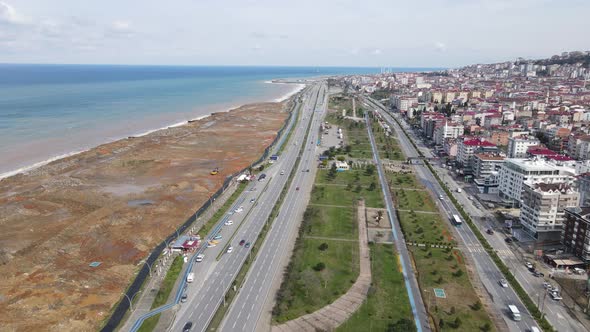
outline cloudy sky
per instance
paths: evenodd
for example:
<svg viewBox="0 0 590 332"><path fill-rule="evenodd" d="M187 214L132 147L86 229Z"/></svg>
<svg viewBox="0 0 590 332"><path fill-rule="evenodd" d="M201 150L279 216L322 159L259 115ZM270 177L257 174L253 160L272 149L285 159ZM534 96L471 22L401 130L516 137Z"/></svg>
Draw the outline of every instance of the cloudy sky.
<svg viewBox="0 0 590 332"><path fill-rule="evenodd" d="M589 0L341 0L337 1L319 0L178 0L166 1L144 0L0 0L0 63L74 63L141 64L233 65L384 66L409 67L451 67L475 63L511 60L519 56L537 58L572 50L590 50Z"/></svg>

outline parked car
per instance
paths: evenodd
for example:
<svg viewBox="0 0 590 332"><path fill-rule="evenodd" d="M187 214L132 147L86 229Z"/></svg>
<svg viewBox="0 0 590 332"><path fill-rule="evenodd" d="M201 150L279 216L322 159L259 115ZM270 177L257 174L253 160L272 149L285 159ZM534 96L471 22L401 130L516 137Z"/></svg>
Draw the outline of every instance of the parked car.
<svg viewBox="0 0 590 332"><path fill-rule="evenodd" d="M549 293L551 294L550 295L553 300L557 301L562 300L562 298L559 293L558 291L553 291Z"/></svg>
<svg viewBox="0 0 590 332"><path fill-rule="evenodd" d="M223 224L227 226L233 225L233 221L232 220L228 220Z"/></svg>
<svg viewBox="0 0 590 332"><path fill-rule="evenodd" d="M486 231L487 234L492 235L494 234L494 231L493 230L488 228Z"/></svg>
<svg viewBox="0 0 590 332"><path fill-rule="evenodd" d="M505 238L505 242L508 243L512 243L513 242L511 238L510 237L506 237L508 238Z"/></svg>
<svg viewBox="0 0 590 332"><path fill-rule="evenodd" d="M536 272L533 272L533 275L536 277L544 277L544 273L538 271L534 271Z"/></svg>
<svg viewBox="0 0 590 332"><path fill-rule="evenodd" d="M181 303L185 303L187 301L188 297L186 293L184 294L183 294L180 300Z"/></svg>
<svg viewBox="0 0 590 332"><path fill-rule="evenodd" d="M220 234L216 235L213 239L215 240L219 240L222 239L222 235Z"/></svg>
<svg viewBox="0 0 590 332"><path fill-rule="evenodd" d="M525 266L529 269L531 269L533 267L532 263L531 263L527 261L526 263L525 261Z"/></svg>
<svg viewBox="0 0 590 332"><path fill-rule="evenodd" d="M242 239L239 243L240 246L243 246L245 244L245 240Z"/></svg>
<svg viewBox="0 0 590 332"><path fill-rule="evenodd" d="M298 185L296 188L296 191L300 191L298 190L300 189Z"/></svg>

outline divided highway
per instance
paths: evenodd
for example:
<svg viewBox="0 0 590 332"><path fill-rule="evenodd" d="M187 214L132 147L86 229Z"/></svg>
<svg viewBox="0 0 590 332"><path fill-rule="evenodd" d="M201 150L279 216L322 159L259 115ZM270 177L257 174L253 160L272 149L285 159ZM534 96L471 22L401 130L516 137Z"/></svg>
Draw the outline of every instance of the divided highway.
<svg viewBox="0 0 590 332"><path fill-rule="evenodd" d="M307 138L304 143L302 156L291 185L280 208L279 214L274 221L260 250L256 259L251 266L245 282L235 298L220 327L219 331L251 331L268 329L270 318L268 314L261 318L266 305L273 300L273 281L282 275L281 262L291 256L290 244L297 234L297 230L307 205L308 196L314 181L317 168L317 162L320 151L317 150L320 123L324 117L327 104L327 87L323 84L314 99L306 105L306 114L312 113L311 125ZM303 142L302 136L298 141Z"/></svg>
<svg viewBox="0 0 590 332"><path fill-rule="evenodd" d="M324 95L326 88L322 81L313 85L302 94L304 101L301 112L301 122L296 124L289 142L279 160L263 171L267 176L265 180L250 184L243 194L243 211L234 214L224 219L232 219L232 225L226 225L221 228L220 233L223 237L217 247L205 249L203 262L194 265L195 281L188 286L187 293L188 298L186 303L181 303L177 309L176 318L172 327L172 331L182 331L183 326L188 322L192 322L192 331L202 331L206 329L218 308L223 302L226 294L244 262L250 255L250 249L245 247L247 242L252 243L256 240L269 216L271 211L287 181L305 138L308 126L314 112L315 100L318 95ZM233 248L232 252L223 254L218 262L215 258L221 252L234 232L236 232L230 244ZM264 252L259 250L259 257L263 257ZM267 240L272 238L272 234L268 233ZM240 240L244 240L244 244L240 245ZM250 271L255 271L252 266Z"/></svg>
<svg viewBox="0 0 590 332"><path fill-rule="evenodd" d="M499 282L503 277L501 272L481 245L472 230L468 225L454 226L449 222L454 229L464 247L463 253L470 257L476 268L476 270L482 283L488 293L495 308L507 324L510 331L528 331L533 326L537 326L535 321L517 295L511 287L505 288L500 286ZM447 220L451 220L453 214L461 215L452 203L447 195L428 168L424 166L417 165L414 167L417 176L420 180L430 191L434 198L445 212L447 216ZM403 133L400 127L383 105L370 99L365 99L366 103L377 111L389 124L395 131L399 139L400 146L407 157L419 157L418 153L408 139ZM508 304L515 304L521 312L522 317L522 321L515 321L510 318L508 312ZM443 196L442 200L438 199L439 194Z"/></svg>

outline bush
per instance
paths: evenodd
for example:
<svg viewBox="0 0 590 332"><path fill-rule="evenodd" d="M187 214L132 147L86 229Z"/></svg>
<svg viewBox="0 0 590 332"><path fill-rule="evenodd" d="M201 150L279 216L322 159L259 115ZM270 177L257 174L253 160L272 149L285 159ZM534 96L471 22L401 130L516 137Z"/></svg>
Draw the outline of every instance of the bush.
<svg viewBox="0 0 590 332"><path fill-rule="evenodd" d="M482 307L482 305L480 301L475 302L472 306L471 304L471 309L475 311L477 311L481 309Z"/></svg>
<svg viewBox="0 0 590 332"><path fill-rule="evenodd" d="M322 243L318 248L320 251L324 251L328 249L328 245L327 243Z"/></svg>
<svg viewBox="0 0 590 332"><path fill-rule="evenodd" d="M313 268L314 270L319 272L324 270L326 266L325 265L323 262L320 262L316 264Z"/></svg>

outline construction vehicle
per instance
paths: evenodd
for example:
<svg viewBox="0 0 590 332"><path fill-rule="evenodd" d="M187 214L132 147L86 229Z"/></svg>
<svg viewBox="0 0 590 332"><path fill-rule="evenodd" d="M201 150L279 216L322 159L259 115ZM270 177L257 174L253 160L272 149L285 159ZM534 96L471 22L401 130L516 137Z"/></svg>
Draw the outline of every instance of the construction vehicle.
<svg viewBox="0 0 590 332"><path fill-rule="evenodd" d="M212 175L217 175L219 171L219 168L217 168L213 169L210 173Z"/></svg>

